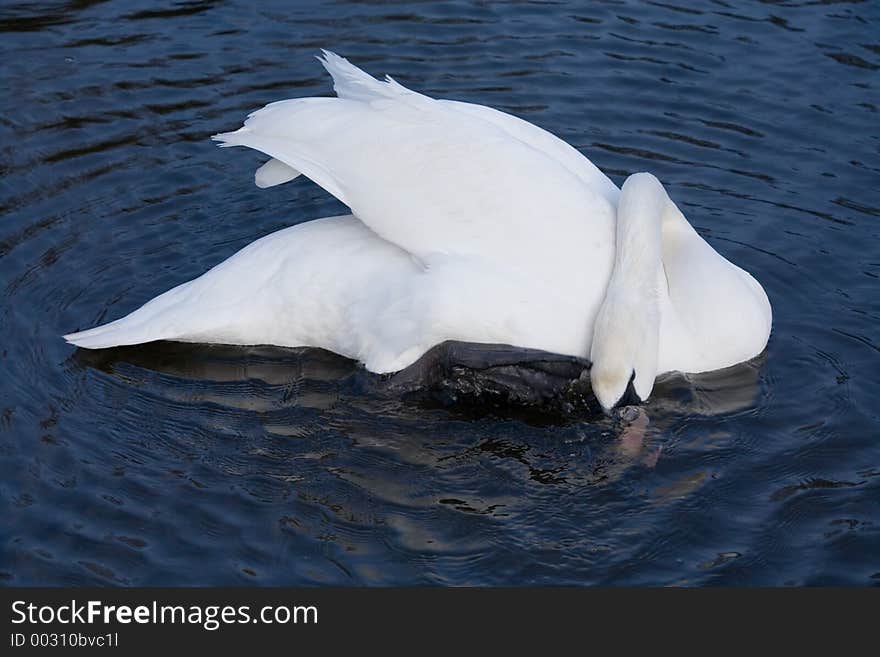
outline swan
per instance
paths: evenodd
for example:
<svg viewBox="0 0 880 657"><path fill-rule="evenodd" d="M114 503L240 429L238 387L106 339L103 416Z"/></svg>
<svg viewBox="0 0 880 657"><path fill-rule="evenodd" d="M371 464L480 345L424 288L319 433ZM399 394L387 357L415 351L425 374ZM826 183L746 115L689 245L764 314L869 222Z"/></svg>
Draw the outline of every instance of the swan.
<svg viewBox="0 0 880 657"><path fill-rule="evenodd" d="M349 207L351 214L314 220L277 231L255 241L199 277L163 293L121 319L63 337L74 346L95 349L163 340L211 343L320 347L360 361L373 373L390 373L406 368L435 345L448 340L504 344L590 359L592 391L606 412L619 404L648 400L657 375L672 371L698 373L727 367L761 354L769 338L773 316L766 293L750 274L725 259L696 233L654 175L636 172L619 188L579 151L539 127L486 106L433 98L410 90L389 77L379 81L336 54L325 50L318 58L332 77L336 96L276 101L251 114L240 129L212 137L222 146L247 146L271 157L255 174L255 185L265 189L306 176Z"/></svg>

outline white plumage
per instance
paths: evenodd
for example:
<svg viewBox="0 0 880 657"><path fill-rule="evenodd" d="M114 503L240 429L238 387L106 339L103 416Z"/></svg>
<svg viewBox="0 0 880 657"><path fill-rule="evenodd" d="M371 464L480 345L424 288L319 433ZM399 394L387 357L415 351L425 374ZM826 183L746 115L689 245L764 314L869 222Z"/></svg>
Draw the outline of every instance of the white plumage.
<svg viewBox="0 0 880 657"><path fill-rule="evenodd" d="M317 220L282 230L254 242L198 278L166 292L124 318L64 338L84 348L100 348L159 340L320 347L360 360L373 372L391 372L407 367L433 345L448 339L514 345L593 358L595 392L606 408L618 401L634 371L637 394L646 399L657 373L672 370L695 372L725 367L759 354L770 332L770 306L755 279L720 256L695 233L653 176L632 177L622 192L583 155L546 131L512 116L483 106L431 98L408 90L389 78L382 83L330 52L321 60L332 76L338 98L308 98L275 102L252 114L239 131L214 136L223 146L247 145L272 157L255 174L256 185L269 188L304 174L348 206L353 214Z"/></svg>

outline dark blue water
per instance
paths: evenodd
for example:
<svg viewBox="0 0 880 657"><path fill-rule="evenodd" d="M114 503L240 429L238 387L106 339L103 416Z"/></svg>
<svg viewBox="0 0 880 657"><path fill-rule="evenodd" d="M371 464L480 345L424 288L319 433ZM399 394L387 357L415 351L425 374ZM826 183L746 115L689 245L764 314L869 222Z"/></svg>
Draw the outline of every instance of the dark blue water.
<svg viewBox="0 0 880 657"><path fill-rule="evenodd" d="M877 585L880 581L880 246L880 5L875 2L590 2L469 3L77 2L2 4L0 137L0 581L8 585L557 584ZM342 211L320 188L303 181L261 192L252 184L258 153L218 150L207 136L238 127L246 114L273 100L330 93L329 82L313 55L322 47L334 49L375 74L389 73L421 92L496 106L549 129L582 150L618 183L632 171L653 171L712 246L761 280L773 303L775 325L767 353L756 361L709 377L670 377L629 425L598 418L561 420L424 406L376 393L349 361L316 351L159 345L94 354L74 351L59 335L122 316L165 289L194 277L256 238L285 226Z"/></svg>

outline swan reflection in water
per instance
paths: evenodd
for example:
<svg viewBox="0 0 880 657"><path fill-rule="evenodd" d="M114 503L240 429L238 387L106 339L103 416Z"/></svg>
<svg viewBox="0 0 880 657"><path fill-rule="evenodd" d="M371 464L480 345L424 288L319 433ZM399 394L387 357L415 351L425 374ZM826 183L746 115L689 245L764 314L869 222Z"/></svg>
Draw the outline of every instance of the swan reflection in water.
<svg viewBox="0 0 880 657"><path fill-rule="evenodd" d="M451 342L438 345L410 367L390 377L370 373L356 362L324 350L312 348L246 347L157 342L150 344L97 351L77 350L72 358L80 366L102 371L134 396L148 390L151 397L190 404L216 404L238 413L260 412L264 428L275 435L300 436L296 417L283 414L284 409L306 409L326 415L324 424L349 430L360 444L376 445L376 441L397 441L394 449L411 450L406 435L426 436L443 420L471 422L475 436L485 432L485 421L515 421L519 426L557 429L550 440L588 452L588 461L603 462L603 478L637 464L653 467L662 453L664 434L677 423L699 417L731 415L754 407L760 392L760 374L765 355L732 367L700 375L674 373L661 376L649 404L621 407L607 417L589 391L589 363L582 359L501 345L483 345ZM525 462L525 454L510 447L510 442L493 438L482 440L476 448ZM346 417L355 409L371 418L367 424ZM522 430L516 439L535 440Z"/></svg>

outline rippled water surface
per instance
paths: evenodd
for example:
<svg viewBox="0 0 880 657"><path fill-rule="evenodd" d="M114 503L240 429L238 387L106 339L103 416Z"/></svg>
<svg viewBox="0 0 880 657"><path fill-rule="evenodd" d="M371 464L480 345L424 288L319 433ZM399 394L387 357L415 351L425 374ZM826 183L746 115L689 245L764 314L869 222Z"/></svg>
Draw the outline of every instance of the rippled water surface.
<svg viewBox="0 0 880 657"><path fill-rule="evenodd" d="M880 584L880 349L878 279L880 275L880 5L875 2L401 2L79 2L2 4L0 123L0 581L9 585L364 584ZM76 352L59 335L122 316L165 289L194 277L258 237L287 225L340 212L342 207L309 181L259 191L251 174L263 158L254 152L217 150L208 135L237 127L248 112L279 98L330 94L329 80L312 55L330 47L376 74L388 73L422 92L496 106L551 130L583 151L618 183L629 173L648 169L660 177L691 221L717 250L756 275L772 298L775 326L767 353L751 363L707 376L664 380L640 417L626 423L591 417L565 420L426 406L378 393L354 363L323 352L161 344L96 353Z"/></svg>

